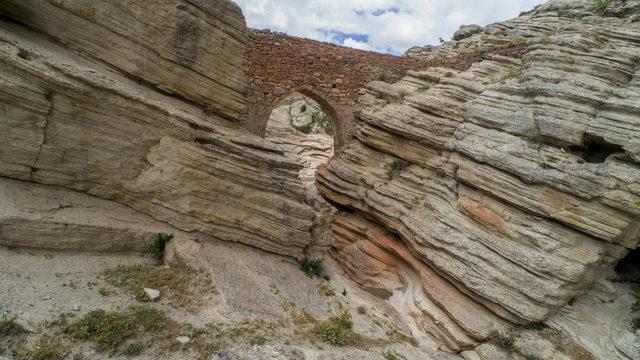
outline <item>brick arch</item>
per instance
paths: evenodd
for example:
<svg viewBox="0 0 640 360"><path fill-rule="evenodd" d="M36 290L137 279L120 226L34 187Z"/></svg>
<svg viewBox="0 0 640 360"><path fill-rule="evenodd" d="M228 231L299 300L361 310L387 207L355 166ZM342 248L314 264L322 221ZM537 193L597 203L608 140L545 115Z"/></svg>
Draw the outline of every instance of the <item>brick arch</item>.
<svg viewBox="0 0 640 360"><path fill-rule="evenodd" d="M330 119L332 127L332 136L334 140L334 147L337 151L346 144L351 133L352 124L351 119L351 109L335 103L325 95L321 93L310 84L306 84L292 88L289 92L275 99L271 107L264 106L264 112L261 116L267 116L258 122L265 127L259 131L263 137L272 111L276 107L294 93L300 93L316 101L324 112Z"/></svg>
<svg viewBox="0 0 640 360"><path fill-rule="evenodd" d="M405 57L359 50L292 36L267 30L251 30L245 57L248 63L246 96L247 105L241 119L242 125L250 131L263 137L272 109L294 91L305 94L319 103L331 119L334 130L334 143L337 151L349 141L352 134L352 116L357 97L366 83L378 79L382 70L386 75L386 81L395 81L404 75L407 70L422 70L432 67L447 67L457 69L466 69L474 63L483 59L484 54L480 52L470 53L454 57L419 60ZM496 51L504 55L520 57L527 49L523 47L513 47Z"/></svg>

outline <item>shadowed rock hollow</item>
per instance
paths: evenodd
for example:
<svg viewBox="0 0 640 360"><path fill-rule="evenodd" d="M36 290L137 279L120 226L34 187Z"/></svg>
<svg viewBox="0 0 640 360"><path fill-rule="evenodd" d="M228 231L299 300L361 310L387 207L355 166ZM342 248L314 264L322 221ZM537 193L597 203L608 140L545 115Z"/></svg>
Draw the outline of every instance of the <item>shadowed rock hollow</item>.
<svg viewBox="0 0 640 360"><path fill-rule="evenodd" d="M311 309L312 317L328 317L352 308L356 331L369 336L320 350L308 316L306 328L282 328L278 335L242 346L204 351L205 358L308 359L345 357L361 359L401 356L411 359L640 359L637 319L632 310L637 290L637 250L640 228L640 1L612 1L600 7L591 1L550 1L512 20L485 26L441 45L411 48L403 58L351 50L275 33L251 32L236 4L226 0L98 1L6 1L0 3L0 240L3 271L17 276L0 283L0 313L22 311L19 274L42 262L45 272L32 275L50 282L46 269L79 278L85 259L73 252L90 252L100 266L135 262L130 255L147 251L161 234L174 234L166 254L172 267L185 263L219 283L219 293L205 297L206 310L191 318L180 311L171 315L197 323L213 319L257 319L273 321L302 325L292 303ZM274 56L279 70L286 61L282 54L292 47L299 51L295 61L314 58L314 72L292 80L288 74L271 72L265 56ZM297 276L295 261L324 259L332 281ZM346 74L313 50L329 49L355 74ZM18 320L43 320L48 311L33 294L37 307ZM274 110L267 124L264 118L282 96L297 89L314 100L295 95ZM48 255L30 255L22 249L55 251L65 262L47 263ZM66 290L54 309L62 312L74 300ZM172 355L176 359L196 351L187 347ZM119 293L118 307L135 301ZM102 304L83 290L90 307ZM323 78L322 65L337 78ZM304 79L317 79L317 90ZM341 143L334 154L333 139Z"/></svg>

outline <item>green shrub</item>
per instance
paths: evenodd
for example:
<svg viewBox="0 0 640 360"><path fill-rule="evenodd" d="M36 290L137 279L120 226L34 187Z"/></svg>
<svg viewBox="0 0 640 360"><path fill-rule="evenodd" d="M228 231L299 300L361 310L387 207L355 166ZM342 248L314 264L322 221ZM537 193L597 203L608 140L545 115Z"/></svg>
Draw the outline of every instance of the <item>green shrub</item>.
<svg viewBox="0 0 640 360"><path fill-rule="evenodd" d="M135 356L139 355L143 352L144 348L143 344L139 342L134 342L125 346L122 351L122 354L128 356Z"/></svg>
<svg viewBox="0 0 640 360"><path fill-rule="evenodd" d="M500 347L506 350L512 351L514 348L514 339L509 336L499 335L496 340L496 344Z"/></svg>
<svg viewBox="0 0 640 360"><path fill-rule="evenodd" d="M390 179L394 175L400 172L406 168L411 164L403 159L395 159L391 165L387 173Z"/></svg>
<svg viewBox="0 0 640 360"><path fill-rule="evenodd" d="M328 135L332 135L332 127L331 122L327 115L323 113L314 112L312 116L312 121L320 126L321 129Z"/></svg>
<svg viewBox="0 0 640 360"><path fill-rule="evenodd" d="M640 292L636 292L634 295L635 299L635 302L632 304L631 308L633 312L639 312L640 310Z"/></svg>
<svg viewBox="0 0 640 360"><path fill-rule="evenodd" d="M260 335L257 335L253 337L249 340L250 345L254 345L261 346L265 344L266 340L264 336Z"/></svg>
<svg viewBox="0 0 640 360"><path fill-rule="evenodd" d="M323 272L322 263L321 261L317 260L313 261L305 260L304 261L300 263L300 269L308 276L313 278L314 277L322 277Z"/></svg>
<svg viewBox="0 0 640 360"><path fill-rule="evenodd" d="M25 328L13 320L4 319L0 321L0 339L11 336L16 336L27 332Z"/></svg>
<svg viewBox="0 0 640 360"><path fill-rule="evenodd" d="M366 308L362 306L358 306L357 309L357 313L363 315L361 314L366 314Z"/></svg>
<svg viewBox="0 0 640 360"><path fill-rule="evenodd" d="M321 340L330 344L339 346L346 345L350 335L351 329L353 325L349 310L345 309L339 314L317 324L316 324L312 330L313 333L318 336Z"/></svg>
<svg viewBox="0 0 640 360"><path fill-rule="evenodd" d="M383 354L385 360L399 360L399 356L394 352L390 350L389 350Z"/></svg>
<svg viewBox="0 0 640 360"><path fill-rule="evenodd" d="M548 327L546 324L539 322L535 323L530 323L524 326L526 329L537 330L543 330L547 328Z"/></svg>
<svg viewBox="0 0 640 360"><path fill-rule="evenodd" d="M310 134L313 127L313 122L309 122L309 123L302 125L298 125L292 124L293 127L297 130L305 134Z"/></svg>
<svg viewBox="0 0 640 360"><path fill-rule="evenodd" d="M173 238L173 234L169 234L159 233L156 237L153 244L152 243L151 251L154 256L159 259L163 259L166 246L166 243Z"/></svg>
<svg viewBox="0 0 640 360"><path fill-rule="evenodd" d="M141 307L131 307L127 312L107 311L101 309L90 312L76 322L69 325L64 329L67 334L74 339L85 341L93 341L96 345L98 351L110 351L113 355L129 339L136 335L138 331L144 332L161 330L168 328L169 320L165 313L157 309Z"/></svg>
<svg viewBox="0 0 640 360"><path fill-rule="evenodd" d="M46 338L42 338L29 347L25 347L21 348L16 351L16 358L20 360L61 360L65 358L68 352L67 348L57 341L53 341Z"/></svg>
<svg viewBox="0 0 640 360"><path fill-rule="evenodd" d="M595 11L598 13L604 13L605 11L612 2L612 0L595 0Z"/></svg>
<svg viewBox="0 0 640 360"><path fill-rule="evenodd" d="M308 105L304 104L302 105L301 105L299 109L301 113L302 113L306 112L307 108L307 106Z"/></svg>

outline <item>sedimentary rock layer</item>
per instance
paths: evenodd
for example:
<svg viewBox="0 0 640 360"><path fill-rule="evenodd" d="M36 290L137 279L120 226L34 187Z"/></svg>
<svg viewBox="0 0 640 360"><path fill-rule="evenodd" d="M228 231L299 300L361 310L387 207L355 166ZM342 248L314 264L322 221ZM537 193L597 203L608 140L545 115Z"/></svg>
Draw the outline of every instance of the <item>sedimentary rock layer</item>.
<svg viewBox="0 0 640 360"><path fill-rule="evenodd" d="M123 73L128 77L184 98L229 119L236 119L243 110L246 102L244 95L246 63L244 56L248 34L242 13L235 3L225 0L190 0L186 1L164 0L155 1L139 0L78 0L70 1L48 0L8 0L0 2L0 13L16 21L23 23L63 45Z"/></svg>
<svg viewBox="0 0 640 360"><path fill-rule="evenodd" d="M300 165L284 153L281 147L237 129L237 124L226 119L238 111L235 65L243 62L240 52L242 40L244 23L238 8L227 2L217 1L222 8L197 10L202 24L200 38L230 43L234 39L240 43L222 56L195 58L202 64L184 68L172 62L171 69L183 75L176 77L172 71L164 74L163 66L169 66L166 53L150 56L133 43L148 41L146 30L138 33L129 26L125 29L129 40L102 29L102 41L118 45L127 51L123 54L113 54L98 61L99 49L85 48L90 40L74 39L74 45L63 45L16 23L0 22L0 176L38 183L61 186L122 203L182 230L202 232L220 240L240 242L281 254L302 258L305 250L312 242L312 228L315 221L312 207L306 203L305 188L297 178ZM19 8L18 17L31 13L32 25L37 28L44 19L38 12L49 10L53 19L68 19L72 25L80 15L58 15L59 10L70 8L81 15L90 10L101 11L101 6L80 1L72 1L54 6L49 1L41 8L33 2L2 2L3 11ZM121 16L126 9L138 9L138 1L130 7L113 6L112 13L91 17L95 22ZM119 61L126 59L133 62L156 58L160 63L141 66L138 73ZM50 25L48 36L66 36L71 30ZM192 104L200 95L218 102L208 107ZM204 26L222 21L209 13L217 14L232 24L225 28ZM198 66L208 67L208 80L191 80L190 75L207 73L206 69L192 70ZM148 82L163 88L170 88L180 96L170 96L149 86ZM89 36L91 29L83 28L73 36ZM201 87L218 93L200 93ZM174 3L171 11L184 6Z"/></svg>
<svg viewBox="0 0 640 360"><path fill-rule="evenodd" d="M170 226L121 204L101 199L79 192L58 187L38 184L4 178L0 178L0 243L5 246L38 249L53 249L71 251L145 252L149 250L160 233L171 233L174 229Z"/></svg>
<svg viewBox="0 0 640 360"><path fill-rule="evenodd" d="M591 3L567 6L565 12L548 4L507 23L490 26L485 33L462 41L460 47L472 51L470 43L497 44L507 47L526 43L529 51L520 59L485 54L485 60L462 72L444 69L411 72L395 85L372 81L359 101L355 140L318 171L318 189L330 201L352 209L334 222L335 255L352 277L370 291L386 298L413 321L415 333L457 352L489 338L507 324L543 321L587 288L638 243L640 209L633 203L640 198L640 55L640 23L635 22L639 2L628 2L620 18L594 15ZM447 45L443 51L433 50L428 54L456 53L457 46ZM500 27L513 29L509 31L487 33Z"/></svg>

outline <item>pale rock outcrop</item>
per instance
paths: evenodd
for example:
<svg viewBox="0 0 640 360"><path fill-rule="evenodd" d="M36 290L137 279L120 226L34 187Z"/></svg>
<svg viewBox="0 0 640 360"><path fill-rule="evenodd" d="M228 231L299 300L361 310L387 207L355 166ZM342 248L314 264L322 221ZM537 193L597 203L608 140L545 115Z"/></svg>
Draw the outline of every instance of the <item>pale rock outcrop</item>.
<svg viewBox="0 0 640 360"><path fill-rule="evenodd" d="M312 237L315 239L312 246L307 249L307 256L314 259L320 259L333 243L331 225L335 210L328 202L319 195L315 185L315 175L317 167L328 162L334 152L334 145L333 138L327 132L327 127L323 127L318 123L318 119L325 119L329 121L319 104L310 98L300 94L293 94L273 110L268 123L265 135L266 139L281 146L289 156L297 160L302 167L298 173L298 178L306 188L306 202L312 206L315 213Z"/></svg>
<svg viewBox="0 0 640 360"><path fill-rule="evenodd" d="M306 201L306 188L297 178L301 166L278 145L248 134L230 120L242 109L241 93L244 65L245 25L239 8L228 1L153 2L153 11L144 7L151 2L102 3L77 0L61 2L2 2L0 13L27 23L28 27L2 20L0 24L0 176L77 190L99 198L117 201L183 231L204 233L214 239L238 242L301 259L313 242L314 210ZM199 38L193 43L196 56L187 64L177 58L187 56L172 42L187 12L199 26ZM166 15L166 22L153 18L151 12ZM200 101L203 96L213 101L204 106ZM47 36L38 35L31 27L45 31ZM172 97L157 87L176 93Z"/></svg>
<svg viewBox="0 0 640 360"><path fill-rule="evenodd" d="M9 0L0 2L0 12L9 17L45 34L68 48L89 56L122 72L128 77L184 98L228 119L236 119L244 109L246 101L244 97L246 62L244 55L248 33L241 10L235 3L227 0L190 0L186 1L164 0L155 1L141 0L75 0L71 1L49 0Z"/></svg>
<svg viewBox="0 0 640 360"><path fill-rule="evenodd" d="M147 252L160 233L173 233L172 227L121 204L101 199L79 192L58 187L37 184L4 178L0 178L0 243L5 246L20 248L47 249L55 249L69 251L141 252Z"/></svg>
<svg viewBox="0 0 640 360"><path fill-rule="evenodd" d="M395 85L372 81L359 102L355 139L318 172L319 193L335 203L353 210L339 215L334 224L335 256L354 280L370 291L387 299L413 322L414 335L453 351L464 350L491 339L506 326L544 321L586 290L639 242L640 232L640 209L633 203L640 198L640 51L640 23L633 21L640 8L639 1L615 2L611 9L620 9L620 17L594 15L591 1L572 3L559 9L556 3L547 4L516 19L488 27L483 34L460 41L458 46L448 43L429 52L429 56L447 56L526 45L528 50L521 59L485 54L485 60L461 72L442 68L410 73ZM485 359L498 359L495 346L487 344L473 355Z"/></svg>
<svg viewBox="0 0 640 360"><path fill-rule="evenodd" d="M473 24L469 25L461 25L459 29L454 33L452 39L455 40L460 40L471 37L472 36L479 33L483 30L482 26L476 25L477 24Z"/></svg>

